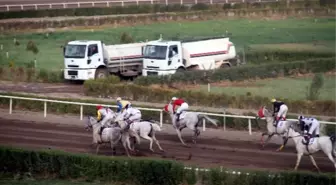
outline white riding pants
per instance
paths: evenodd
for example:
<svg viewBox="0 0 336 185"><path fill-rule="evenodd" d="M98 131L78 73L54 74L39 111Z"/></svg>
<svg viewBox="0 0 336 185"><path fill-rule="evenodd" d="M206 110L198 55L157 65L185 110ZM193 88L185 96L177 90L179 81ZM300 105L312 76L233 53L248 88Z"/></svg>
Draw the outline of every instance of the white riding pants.
<svg viewBox="0 0 336 185"><path fill-rule="evenodd" d="M187 110L189 108L188 104L184 102L184 104L183 102L179 108L178 108L176 112L178 113L176 114L179 114L183 111Z"/></svg>
<svg viewBox="0 0 336 185"><path fill-rule="evenodd" d="M142 116L141 113L137 113L133 115L128 118L131 122L140 121Z"/></svg>
<svg viewBox="0 0 336 185"><path fill-rule="evenodd" d="M282 118L286 118L287 110L288 112L288 107L284 104L282 105L281 105L278 112L277 117Z"/></svg>
<svg viewBox="0 0 336 185"><path fill-rule="evenodd" d="M101 125L106 127L110 125L107 123L111 123L113 120L113 115L108 114L108 115L105 116L101 122Z"/></svg>
<svg viewBox="0 0 336 185"><path fill-rule="evenodd" d="M310 134L314 134L313 133L315 130L315 135L319 135L319 128L320 130L319 126L320 126L319 122L315 119L311 124L310 128L308 133Z"/></svg>

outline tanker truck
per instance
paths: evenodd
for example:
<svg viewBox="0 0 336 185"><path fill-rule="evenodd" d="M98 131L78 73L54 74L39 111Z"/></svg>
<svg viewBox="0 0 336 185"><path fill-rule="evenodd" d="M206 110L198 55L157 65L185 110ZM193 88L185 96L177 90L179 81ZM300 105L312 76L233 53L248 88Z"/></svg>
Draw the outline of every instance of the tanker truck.
<svg viewBox="0 0 336 185"><path fill-rule="evenodd" d="M228 38L222 37L217 38L207 38L199 40L179 41L173 41L157 40L148 42L144 48L143 53L143 69L142 74L143 76L154 75L164 75L173 74L177 72L182 72L186 70L208 70L226 67L230 67L236 63L236 52L234 44Z"/></svg>
<svg viewBox="0 0 336 185"><path fill-rule="evenodd" d="M101 41L94 41L78 40L68 42L64 49L64 62L65 66L64 73L64 78L68 80L86 80L91 79L104 78L110 74L114 74L123 77L135 77L141 75L142 71L143 63L142 52L142 48L147 43L118 44L120 45L106 45Z"/></svg>

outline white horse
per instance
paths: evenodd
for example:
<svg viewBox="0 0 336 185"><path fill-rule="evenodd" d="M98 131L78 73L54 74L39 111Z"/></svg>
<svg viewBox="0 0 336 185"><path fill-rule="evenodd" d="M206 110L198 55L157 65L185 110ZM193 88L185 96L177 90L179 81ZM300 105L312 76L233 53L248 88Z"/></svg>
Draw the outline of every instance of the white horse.
<svg viewBox="0 0 336 185"><path fill-rule="evenodd" d="M284 134L289 128L291 124L299 122L297 121L288 121L290 120L283 121L279 121L276 128L276 126L274 126L274 121L275 121L274 117L270 111L264 106L258 110L258 117L261 118L265 117L267 124L267 132L262 133L261 140L262 149L263 148L267 145L270 139L275 135L283 136L283 143L277 151L279 151L283 149L283 148L286 144L288 140L288 139ZM265 142L264 141L263 139L265 135L269 135L268 136Z"/></svg>
<svg viewBox="0 0 336 185"><path fill-rule="evenodd" d="M142 138L150 141L150 145L149 149L153 152L155 151L152 149L153 141L155 142L158 147L161 151L164 151L160 145L158 140L156 138L155 133L159 131L161 131L161 129L159 125L151 122L149 121L142 121L138 122L133 122L129 127L129 129L137 134L139 134ZM116 117L115 122L118 123L121 128L125 128L127 127L127 123L124 120L124 114L120 114ZM140 142L137 143L140 144ZM134 150L134 145L133 148Z"/></svg>
<svg viewBox="0 0 336 185"><path fill-rule="evenodd" d="M187 146L183 140L181 135L181 131L185 128L188 128L194 131L193 142L196 143L197 136L200 135L200 132L197 127L201 125L201 120L204 119L208 120L209 121L214 125L217 127L217 123L215 123L219 120L212 119L209 117L200 113L196 112L189 112L185 111L181 113L180 118L180 119L177 123L176 120L176 115L174 114L173 107L173 106L170 102L167 106L166 104L167 110L164 108L165 111L169 111L168 112L170 115L172 122L173 126L176 130L178 136L180 140L183 145Z"/></svg>
<svg viewBox="0 0 336 185"><path fill-rule="evenodd" d="M116 145L120 142L121 142L126 152L128 157L130 157L127 147L131 150L129 138L130 137L128 132L122 129L117 127L111 128L105 128L102 133L101 136L102 143L98 143L98 137L100 137L98 133L101 127L101 124L94 118L90 116L89 115L88 120L85 129L88 130L92 127L93 135L93 143L91 144L97 144L96 151L97 155L101 144L106 143L110 143L113 151L113 155L115 152L115 145Z"/></svg>
<svg viewBox="0 0 336 185"><path fill-rule="evenodd" d="M297 170L303 154L308 154L314 166L317 168L318 172L320 172L320 170L316 163L316 162L313 157L312 154L317 152L321 150L327 155L330 160L334 165L334 166L336 170L335 156L336 158L335 143L335 136L331 136L331 137L327 136L323 136L312 138L311 138L309 143L308 145L304 144L303 145L304 137L296 130L299 130L296 125L292 124L290 127L287 134L288 134L289 138L293 139L296 145L297 155L297 159L296 164L294 170Z"/></svg>

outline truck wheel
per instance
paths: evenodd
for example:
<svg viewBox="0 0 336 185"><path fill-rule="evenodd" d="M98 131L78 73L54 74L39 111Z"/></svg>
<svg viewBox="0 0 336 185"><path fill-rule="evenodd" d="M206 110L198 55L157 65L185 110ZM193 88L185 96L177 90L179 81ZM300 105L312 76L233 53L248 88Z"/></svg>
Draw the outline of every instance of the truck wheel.
<svg viewBox="0 0 336 185"><path fill-rule="evenodd" d="M176 70L177 73L184 72L185 72L185 69L181 67Z"/></svg>
<svg viewBox="0 0 336 185"><path fill-rule="evenodd" d="M95 75L95 79L99 79L106 78L108 75L108 73L106 69L97 69Z"/></svg>

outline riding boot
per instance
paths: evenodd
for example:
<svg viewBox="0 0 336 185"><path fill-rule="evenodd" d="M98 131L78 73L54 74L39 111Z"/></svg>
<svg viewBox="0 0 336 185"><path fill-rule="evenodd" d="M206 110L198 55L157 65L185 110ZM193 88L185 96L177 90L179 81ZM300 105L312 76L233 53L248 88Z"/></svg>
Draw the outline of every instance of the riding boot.
<svg viewBox="0 0 336 185"><path fill-rule="evenodd" d="M177 115L177 117L176 121L178 122L180 119L180 113L175 114Z"/></svg>
<svg viewBox="0 0 336 185"><path fill-rule="evenodd" d="M106 127L102 126L99 131L99 135L101 135L103 130L103 129Z"/></svg>

